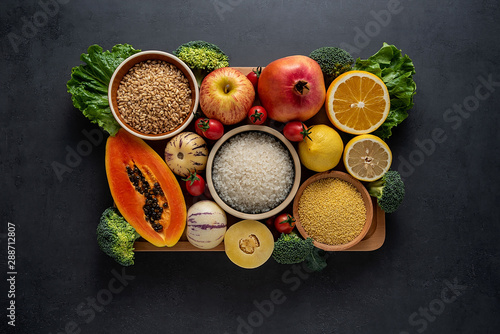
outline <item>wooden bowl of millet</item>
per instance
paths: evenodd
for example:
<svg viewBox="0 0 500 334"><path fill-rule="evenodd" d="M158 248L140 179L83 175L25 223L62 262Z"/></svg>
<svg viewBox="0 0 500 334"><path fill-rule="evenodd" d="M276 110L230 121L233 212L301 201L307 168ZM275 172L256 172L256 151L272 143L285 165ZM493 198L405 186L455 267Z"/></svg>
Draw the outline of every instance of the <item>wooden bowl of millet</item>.
<svg viewBox="0 0 500 334"><path fill-rule="evenodd" d="M175 136L184 130L193 119L199 103L199 89L194 75L190 68L182 61L173 55L162 51L144 51L133 55L123 61L116 69L110 81L108 89L108 98L111 111L117 122L129 133L146 140L162 140Z"/></svg>
<svg viewBox="0 0 500 334"><path fill-rule="evenodd" d="M373 209L371 197L362 183L348 174L340 171L328 171L313 175L302 184L297 193L293 203L293 213L296 220L296 226L300 234L305 238L311 237L316 247L326 251L341 251L346 250L360 242L365 237L371 226L373 218Z"/></svg>

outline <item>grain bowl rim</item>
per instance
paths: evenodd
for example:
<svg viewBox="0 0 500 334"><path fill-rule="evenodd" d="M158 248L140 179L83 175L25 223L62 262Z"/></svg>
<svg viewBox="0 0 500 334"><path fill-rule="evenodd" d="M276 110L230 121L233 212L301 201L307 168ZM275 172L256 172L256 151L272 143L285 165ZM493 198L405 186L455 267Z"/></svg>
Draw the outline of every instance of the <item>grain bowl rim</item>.
<svg viewBox="0 0 500 334"><path fill-rule="evenodd" d="M242 125L227 132L215 143L209 154L206 167L206 176L208 189L214 201L227 213L237 218L251 220L263 220L278 214L284 210L293 200L298 189L299 189L301 177L301 166L299 157L293 145L278 131L270 127L263 125ZM233 137L244 132L263 132L274 137L285 145L291 155L294 169L294 180L290 191L284 201L271 210L266 212L255 214L240 212L226 204L219 196L216 191L213 184L212 173L213 162L216 155L221 146Z"/></svg>
<svg viewBox="0 0 500 334"><path fill-rule="evenodd" d="M146 140L161 140L170 138L182 132L190 123L193 119L199 104L199 90L196 79L192 71L183 61L172 54L163 51L155 50L150 50L137 53L125 59L115 70L108 86L108 102L113 116L120 126L133 135ZM119 84L127 72L136 64L148 60L163 60L175 66L182 71L187 78L192 92L191 95L192 100L191 109L189 116L185 118L182 124L173 130L159 134L145 134L133 128L127 124L121 116L117 109L116 94Z"/></svg>
<svg viewBox="0 0 500 334"><path fill-rule="evenodd" d="M370 229L373 221L373 207L372 200L366 188L361 182L345 172L334 170L332 170L315 174L303 182L296 194L293 204L293 213L296 223L297 229L304 239L309 237L309 236L300 222L300 218L298 212L298 204L305 188L310 184L320 179L331 178L338 178L351 184L360 192L366 209L366 216L365 223L361 232L356 238L346 244L338 245L331 245L320 243L313 239L314 245L318 248L327 251L344 251L358 244L366 235Z"/></svg>

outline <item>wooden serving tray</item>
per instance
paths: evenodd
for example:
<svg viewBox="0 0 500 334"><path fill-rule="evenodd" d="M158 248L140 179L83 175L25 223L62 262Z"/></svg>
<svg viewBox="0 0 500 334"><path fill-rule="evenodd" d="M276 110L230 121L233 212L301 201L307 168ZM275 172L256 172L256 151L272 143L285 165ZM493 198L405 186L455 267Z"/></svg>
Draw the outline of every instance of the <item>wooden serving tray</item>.
<svg viewBox="0 0 500 334"><path fill-rule="evenodd" d="M364 238L356 245L344 251L372 251L380 248L384 244L386 232L385 223L385 215L384 211L380 209L375 198L372 197L374 213L371 227ZM157 247L153 245L141 238L136 241L134 245L136 252L147 252L158 251L162 252L169 251L197 251L201 252L212 251L224 251L224 244L222 243L213 249L205 250L197 248L190 244L184 232L179 242L174 247ZM331 125L323 107L312 119L306 122L307 125L322 124L320 123ZM162 156L167 141L149 142L155 150ZM186 199L186 203L188 208L197 201L204 199L211 199L206 197L195 199L188 194L183 187L184 195ZM316 173L308 170L302 166L302 171L301 183ZM252 71L253 67L234 67L245 75ZM228 225L229 226L242 219L227 215ZM345 171L342 161L335 169ZM292 212L292 204L284 212ZM188 127L185 131L194 131L194 128Z"/></svg>

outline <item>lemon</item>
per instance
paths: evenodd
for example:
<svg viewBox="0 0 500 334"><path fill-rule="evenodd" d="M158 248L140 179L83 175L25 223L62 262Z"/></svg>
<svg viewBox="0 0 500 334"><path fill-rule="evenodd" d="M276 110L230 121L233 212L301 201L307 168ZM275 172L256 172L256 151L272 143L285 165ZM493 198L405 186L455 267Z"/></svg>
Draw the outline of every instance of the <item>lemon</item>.
<svg viewBox="0 0 500 334"><path fill-rule="evenodd" d="M335 167L339 162L342 156L343 148L343 142L337 131L326 125L320 124L310 127L310 135L298 144L298 153L301 161L304 166L309 169L317 172L321 172L329 170Z"/></svg>
<svg viewBox="0 0 500 334"><path fill-rule="evenodd" d="M390 168L392 161L392 154L390 149L384 141L378 137L368 134L357 136L350 140L346 145L343 157L343 161L347 171L354 177L359 180L369 182L374 181L382 177Z"/></svg>

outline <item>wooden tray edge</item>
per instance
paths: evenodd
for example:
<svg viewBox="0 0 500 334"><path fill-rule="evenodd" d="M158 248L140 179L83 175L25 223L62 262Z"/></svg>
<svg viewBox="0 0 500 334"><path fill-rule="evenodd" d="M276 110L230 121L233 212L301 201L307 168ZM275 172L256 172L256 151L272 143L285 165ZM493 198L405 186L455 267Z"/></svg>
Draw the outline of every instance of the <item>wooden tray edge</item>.
<svg viewBox="0 0 500 334"><path fill-rule="evenodd" d="M374 214L371 228L370 229L364 239L356 245L344 251L373 251L381 248L385 241L386 232L385 223L385 211L381 210L377 203L376 199L372 197L372 200L374 208Z"/></svg>

